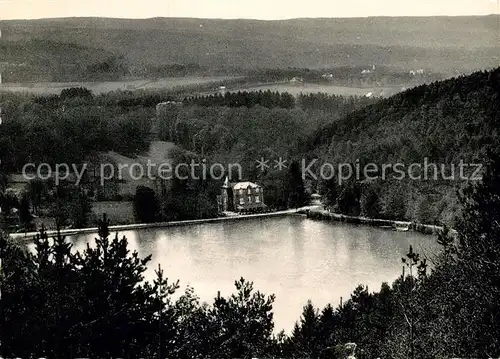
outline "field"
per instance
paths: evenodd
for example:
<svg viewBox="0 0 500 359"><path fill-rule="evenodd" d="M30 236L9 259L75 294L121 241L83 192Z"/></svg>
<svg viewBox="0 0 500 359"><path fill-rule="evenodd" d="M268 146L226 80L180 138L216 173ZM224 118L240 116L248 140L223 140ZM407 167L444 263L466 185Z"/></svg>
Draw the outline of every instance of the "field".
<svg viewBox="0 0 500 359"><path fill-rule="evenodd" d="M238 79L238 77L224 76L202 77L196 77L173 77L154 80L145 79L101 82L71 82L63 83L53 82L27 83L12 83L0 84L0 91L21 92L27 92L40 95L47 94L59 94L64 89L75 87L85 87L91 90L95 94L100 94L112 91L122 90L161 89L187 88L214 83L214 89L211 91L201 91L202 94L214 93L218 89L215 83L231 82ZM331 85L322 85L311 83L294 84L288 83L277 83L271 84L243 86L235 84L231 85L227 84L227 90L231 92L240 91L263 91L270 90L274 92L287 92L295 96L301 93L316 93L320 92L334 95L353 96L365 96L371 92L374 96L388 97L398 92L403 90L403 86L361 87L351 87Z"/></svg>
<svg viewBox="0 0 500 359"><path fill-rule="evenodd" d="M155 80L135 80L121 81L99 82L82 82L60 83L53 82L41 83L19 84L14 83L0 84L0 90L16 92L28 92L38 94L58 94L64 89L74 87L85 87L91 90L94 94L98 94L118 90L160 89L171 89L179 87L184 87L207 84L214 82L221 82L235 79L235 77L223 76L215 76L213 77L174 77Z"/></svg>
<svg viewBox="0 0 500 359"><path fill-rule="evenodd" d="M331 95L354 96L365 96L371 93L374 96L388 97L398 92L403 90L403 86L383 87L349 87L330 85L321 85L309 83L295 84L284 83L282 84L275 84L258 86L254 86L246 88L242 88L242 87L235 89L228 88L229 91L235 91L239 90L244 91L263 91L270 90L274 92L287 92L295 96L299 95L301 93L305 94L323 92Z"/></svg>

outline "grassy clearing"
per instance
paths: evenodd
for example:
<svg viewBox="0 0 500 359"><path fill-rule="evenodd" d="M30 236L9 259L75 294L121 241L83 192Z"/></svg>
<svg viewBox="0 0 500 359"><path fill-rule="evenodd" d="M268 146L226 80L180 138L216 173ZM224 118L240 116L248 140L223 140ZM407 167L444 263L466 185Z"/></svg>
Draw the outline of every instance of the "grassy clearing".
<svg viewBox="0 0 500 359"><path fill-rule="evenodd" d="M11 83L0 85L0 90L16 92L28 92L38 94L59 94L64 89L74 87L85 87L92 91L94 94L98 94L118 90L160 89L172 89L180 87L185 87L192 86L214 82L226 81L235 79L235 77L223 76L213 76L209 77L175 77L152 80L145 79L120 81L96 82L76 82L60 83L54 82L25 84Z"/></svg>
<svg viewBox="0 0 500 359"><path fill-rule="evenodd" d="M319 93L317 92L326 93L331 95L354 96L364 96L371 93L375 96L380 96L387 97L403 90L403 86L371 87L348 87L332 85L322 85L309 83L295 84L283 83L285 84L277 84L257 86L237 89L227 89L233 91L241 90L242 91L263 91L270 90L274 92L287 92L295 96L299 95L301 93L307 94L308 93Z"/></svg>

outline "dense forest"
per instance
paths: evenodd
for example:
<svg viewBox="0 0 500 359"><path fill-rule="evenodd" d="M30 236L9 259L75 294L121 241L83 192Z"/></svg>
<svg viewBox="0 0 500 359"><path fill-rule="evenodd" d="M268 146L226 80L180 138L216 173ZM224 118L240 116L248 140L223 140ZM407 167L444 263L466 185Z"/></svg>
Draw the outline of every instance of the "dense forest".
<svg viewBox="0 0 500 359"><path fill-rule="evenodd" d="M97 96L85 89L69 89L56 96L41 96L0 93L3 123L0 132L0 158L5 179L5 173L19 172L25 163L74 163L78 165L91 161L99 152L114 151L131 157L148 152L151 121L156 115L155 106L160 102L173 99L181 104L174 118L164 117L159 139L173 142L187 154L180 153L177 162L194 153L197 160L205 159L210 163L239 163L243 169L243 178L259 182L268 187L268 204L273 208L287 208L289 196L281 190L291 180L290 169L258 171L255 160L263 158L273 161L281 157L290 163L317 160L337 165L342 163L364 165L371 163L381 165L388 163L422 164L426 161L444 167L447 174L461 162L481 165L485 146L498 143L499 83L500 68L416 87L386 99L335 96L322 94L302 94L295 99L289 95L269 92L237 92L201 97L188 97L174 91L117 91ZM363 179L339 182L338 177L318 179L305 176L304 189L307 193L320 192L334 211L347 214L453 225L460 208L456 192L466 182L456 176L448 179L438 177L425 180ZM211 188L206 195L207 209L191 215L187 212L182 218L199 217L212 211L219 182L209 183L190 183L189 188ZM176 199L171 203L184 202Z"/></svg>
<svg viewBox="0 0 500 359"><path fill-rule="evenodd" d="M56 163L82 163L85 157L93 151L105 151L113 149L124 154L134 154L148 148L147 137L149 130L149 119L154 116L154 110L138 106L133 109L116 106L104 106L97 103L91 94L68 90L59 96L36 97L29 95L20 95L5 93L0 94L2 106L3 122L0 134L1 161L4 171L20 171L25 163L48 163L52 165Z"/></svg>
<svg viewBox="0 0 500 359"><path fill-rule="evenodd" d="M0 239L2 304L0 349L4 357L21 357L42 356L59 358L92 357L195 358L347 358L346 349L356 345L356 358L365 359L380 357L401 358L495 357L500 354L499 273L500 254L498 243L499 232L500 164L498 153L492 152L482 184L468 186L461 194L462 215L457 224L458 236L452 237L446 229L437 236L443 250L434 257L423 258L411 248L402 260L403 275L391 285L384 283L378 292L370 293L366 287L360 286L353 291L350 299L336 307L329 305L320 311L310 302L306 305L292 332L273 334L273 296L255 290L252 283L242 278L235 282L236 293L226 298L217 295L212 304L200 302L192 288L188 288L178 299L172 297L180 288L180 283L167 279L167 274L159 266L154 283L143 282L143 274L151 257L140 258L137 252L129 253L126 238L110 237L107 218L101 219L95 246L86 248L82 253L72 251L71 244L59 235L52 240L42 231L36 239L33 253L6 239Z"/></svg>
<svg viewBox="0 0 500 359"><path fill-rule="evenodd" d="M279 107L280 108L291 108L295 107L295 98L288 93L284 93L272 92L268 90L268 91L251 92L241 91L235 93L229 92L225 94L220 94L201 96L188 97L183 100L183 104L189 106L197 105L207 107L216 106L239 107L252 107L258 105L269 108Z"/></svg>
<svg viewBox="0 0 500 359"><path fill-rule="evenodd" d="M317 158L330 163L359 163L361 167L369 163L381 165L385 163L422 164L426 161L438 165L444 165L446 175L451 179L434 178L432 172L429 180L405 181L380 180L364 181L361 177L357 183L348 183L340 188L336 179L318 184L329 194L331 206L339 206L339 201L347 197L351 204L348 209L349 214L358 215L363 212L360 203L372 202L380 216L429 222L436 221L451 224L458 210L456 192L465 182L458 177L458 164L462 161L468 164L482 163L487 145L498 145L498 130L500 118L500 69L477 73L417 87L352 112L338 121L333 121L302 143L299 153L306 153L309 159ZM450 164L457 164L455 176L450 176L453 169ZM364 212L369 214L372 209L368 208Z"/></svg>
<svg viewBox="0 0 500 359"><path fill-rule="evenodd" d="M293 180L288 171L268 171L262 174L255 168L255 161L263 156L271 159L287 156L294 151L299 140L330 121L376 100L375 99L318 95L302 95L296 100L290 95L269 92L238 92L206 97L183 97L175 92L162 91L114 92L103 95L95 95L83 88L66 89L59 95L41 96L0 93L3 123L0 132L0 158L4 173L19 173L26 163L48 163L53 170L56 164L75 164L79 169L84 164L92 165L102 152L113 151L133 158L148 152L152 119L156 116L155 108L158 103L167 100L176 100L182 103L175 119L166 116L160 130L160 139L174 142L182 151L177 151L173 159L175 163L206 160L210 163L239 163L243 168L242 179L258 180L268 187L265 200L270 208L287 208L290 204L289 197L293 191L287 184ZM168 208L160 204L157 213L148 220L187 219L217 216L216 196L220 191L220 181L201 182L192 180L187 183L180 181L173 184L168 200ZM27 200L35 203L50 204L48 213L61 212L52 208L57 201L50 183L33 185L28 188ZM0 196L4 208L20 208L14 198ZM90 194L97 192L97 199L119 199L118 197L104 198L99 188L91 187ZM63 195L61 201L79 197L77 190L73 195Z"/></svg>
<svg viewBox="0 0 500 359"><path fill-rule="evenodd" d="M0 92L3 122L0 134L1 151L0 156L5 171L19 171L26 162L42 163L81 163L90 152L111 150L131 156L145 151L148 147L148 135L157 104L166 100L178 100L184 104L180 111L177 125L173 135L164 130L161 140L175 140L187 150L211 154L231 151L238 141L247 142L259 150L274 148L275 153L280 153L283 146L291 147L307 134L354 110L377 101L363 97L347 97L320 94L300 95L296 101L289 93L265 92L238 92L200 97L180 97L175 92L161 91L117 91L102 95L94 95L86 89L73 88L63 91L60 95L40 96ZM165 122L172 122L170 118L165 118ZM224 142L216 141L223 136Z"/></svg>

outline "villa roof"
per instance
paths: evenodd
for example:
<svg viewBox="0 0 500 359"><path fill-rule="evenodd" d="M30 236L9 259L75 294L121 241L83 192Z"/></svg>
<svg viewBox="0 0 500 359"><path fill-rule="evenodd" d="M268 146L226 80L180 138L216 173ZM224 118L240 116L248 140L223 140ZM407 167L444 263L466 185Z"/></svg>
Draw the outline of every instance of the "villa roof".
<svg viewBox="0 0 500 359"><path fill-rule="evenodd" d="M246 189L249 187L252 188L261 188L261 186L255 183L249 182L250 181L247 181L243 182L239 182L232 185L233 190Z"/></svg>

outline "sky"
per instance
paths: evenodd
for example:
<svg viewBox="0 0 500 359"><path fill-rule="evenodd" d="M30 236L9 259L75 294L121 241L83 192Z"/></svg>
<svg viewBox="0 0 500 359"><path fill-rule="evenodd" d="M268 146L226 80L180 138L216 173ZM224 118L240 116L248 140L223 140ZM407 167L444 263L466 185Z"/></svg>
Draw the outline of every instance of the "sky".
<svg viewBox="0 0 500 359"><path fill-rule="evenodd" d="M13 19L32 19L52 17L74 17L91 16L125 18L178 17L213 18L240 18L270 20L304 17L355 17L378 16L430 16L445 15L450 16L499 14L499 0L341 0L0 0L0 20Z"/></svg>

